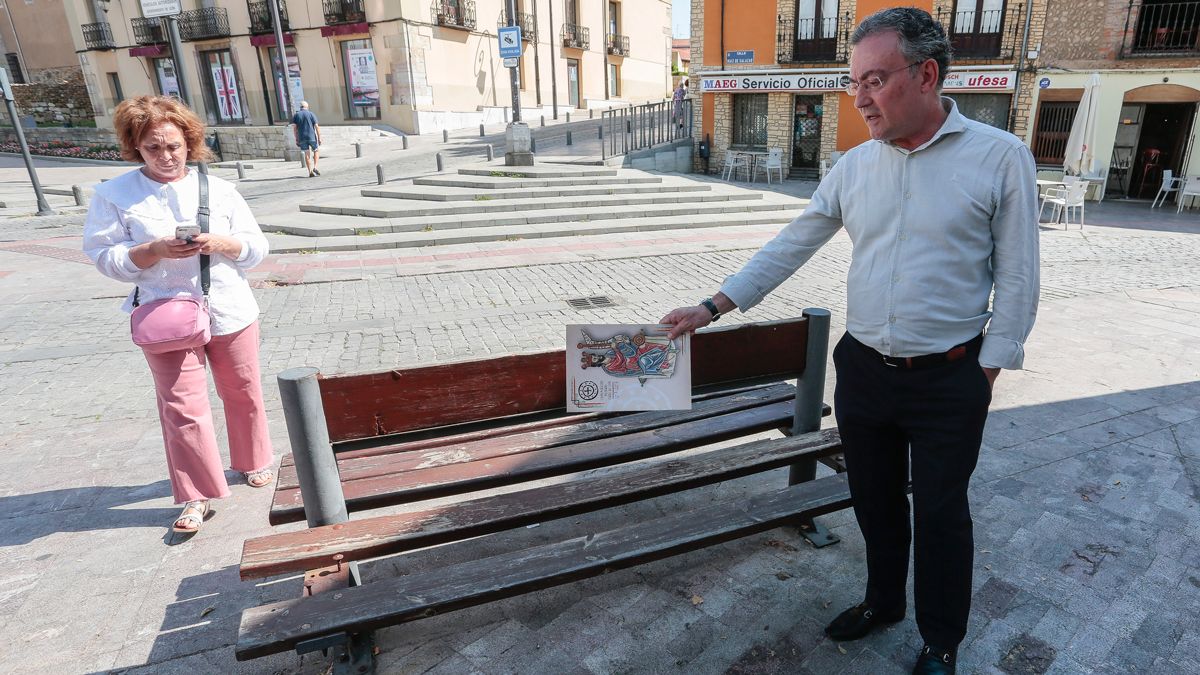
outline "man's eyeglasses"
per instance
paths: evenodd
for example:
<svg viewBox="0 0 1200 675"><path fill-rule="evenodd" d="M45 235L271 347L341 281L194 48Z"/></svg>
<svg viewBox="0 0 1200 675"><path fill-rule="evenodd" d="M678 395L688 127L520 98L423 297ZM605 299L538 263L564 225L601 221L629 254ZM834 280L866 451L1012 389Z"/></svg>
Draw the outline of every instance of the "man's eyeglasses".
<svg viewBox="0 0 1200 675"><path fill-rule="evenodd" d="M851 96L856 96L860 90L868 94L876 92L884 87L887 80L887 76L921 64L925 61L917 61L896 69L864 78L861 82L852 79L848 80L845 86L845 91Z"/></svg>

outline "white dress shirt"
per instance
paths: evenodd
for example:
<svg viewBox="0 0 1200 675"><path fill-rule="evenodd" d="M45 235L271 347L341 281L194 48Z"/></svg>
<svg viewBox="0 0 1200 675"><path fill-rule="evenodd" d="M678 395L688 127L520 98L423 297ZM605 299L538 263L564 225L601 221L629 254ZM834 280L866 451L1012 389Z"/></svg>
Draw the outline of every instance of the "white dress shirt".
<svg viewBox="0 0 1200 675"><path fill-rule="evenodd" d="M176 226L197 224L199 186L196 169L189 168L187 176L178 182L163 183L152 180L136 169L97 186L85 221L83 249L101 273L111 278L136 284L140 304L163 298L185 296L201 298L199 255L180 259L162 259L146 269L140 269L131 260L129 252L134 246L174 234ZM230 236L242 242L241 252L235 260L219 254L210 255L210 295L211 331L213 335L225 335L241 330L257 320L259 308L243 272L262 262L268 252L268 244L247 204L231 183L209 175L210 233ZM133 310L133 290L121 308L127 313Z"/></svg>
<svg viewBox="0 0 1200 675"><path fill-rule="evenodd" d="M979 359L982 367L1022 368L1025 342L1035 320L1039 291L1039 239L1035 164L1029 149L1013 134L962 117L952 99L942 98L948 117L932 139L911 152L886 142L869 141L848 151L820 184L808 207L748 262L741 271L727 279L720 290L745 312L790 276L844 225L854 249L847 279L847 331L859 341L886 355L903 357L944 352L986 331Z"/></svg>

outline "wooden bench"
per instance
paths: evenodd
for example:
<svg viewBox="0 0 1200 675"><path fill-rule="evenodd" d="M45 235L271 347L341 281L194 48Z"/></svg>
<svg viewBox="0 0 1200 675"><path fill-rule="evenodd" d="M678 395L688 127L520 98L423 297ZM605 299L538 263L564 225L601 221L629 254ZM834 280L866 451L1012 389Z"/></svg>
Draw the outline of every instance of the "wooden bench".
<svg viewBox="0 0 1200 675"><path fill-rule="evenodd" d="M837 541L812 523L813 517L850 506L836 429L820 430L829 324L828 311L812 309L800 319L736 326L696 333L692 341L693 409L686 411L565 415L565 356L562 351L496 358L354 376L320 377L314 369L294 369L279 376L292 451L282 462L269 518L273 525L307 519L309 528L246 540L240 570L243 580L305 571L303 596L243 611L236 649L238 661L295 649L301 653L333 647L335 671L366 672L372 668L371 630L590 577L790 524L819 544ZM789 484L737 499L717 500L680 512L531 546L503 547L483 554L477 536L504 543L514 538L514 529L669 495L790 465ZM436 545L464 548L454 566L418 571L360 586L355 562ZM348 518L348 513L388 506L417 504L404 513ZM815 480L817 460L835 468L836 474ZM417 502L442 497L436 507L421 508ZM757 434L758 438L730 447L728 442ZM784 438L761 438L772 430L783 430Z"/></svg>

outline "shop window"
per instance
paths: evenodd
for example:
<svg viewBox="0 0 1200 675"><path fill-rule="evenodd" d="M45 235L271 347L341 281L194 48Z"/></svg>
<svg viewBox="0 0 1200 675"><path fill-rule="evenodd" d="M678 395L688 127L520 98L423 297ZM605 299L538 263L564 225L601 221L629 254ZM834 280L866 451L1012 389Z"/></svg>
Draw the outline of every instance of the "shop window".
<svg viewBox="0 0 1200 675"><path fill-rule="evenodd" d="M376 74L376 66L370 40L366 39L341 41L345 79L345 87L349 112L348 117L352 119L379 119L380 115L379 99L380 95Z"/></svg>
<svg viewBox="0 0 1200 675"><path fill-rule="evenodd" d="M201 52L200 56L203 66L202 81L209 121L213 124L237 124L243 122L244 117L238 80L229 49Z"/></svg>
<svg viewBox="0 0 1200 675"><path fill-rule="evenodd" d="M973 93L969 94L950 94L946 95L955 101L959 111L965 117L997 128L1006 130L1008 126L1009 110L1011 103L1011 96L1007 94L992 94Z"/></svg>
<svg viewBox="0 0 1200 675"><path fill-rule="evenodd" d="M609 88L609 95L615 97L620 96L620 87L619 66L611 63L608 66Z"/></svg>
<svg viewBox="0 0 1200 675"><path fill-rule="evenodd" d="M298 56L294 46L287 45L285 49L288 67L286 79L282 70L277 48L273 46L267 47L268 59L271 64L273 91L272 101L274 108L275 118L281 120L289 119L289 115L285 114L287 100L285 78L291 89L291 104L293 113L300 109L300 103L305 99Z"/></svg>
<svg viewBox="0 0 1200 675"><path fill-rule="evenodd" d="M158 91L160 95L179 98L180 94L176 72L172 59L163 57L165 58L154 58L153 61L156 82L158 86Z"/></svg>
<svg viewBox="0 0 1200 675"><path fill-rule="evenodd" d="M767 147L767 126L768 94L735 94L733 100L733 124L732 145L736 147Z"/></svg>
<svg viewBox="0 0 1200 675"><path fill-rule="evenodd" d="M22 84L26 82L23 71L21 67L20 60L16 53L7 53L5 56L7 64L10 82L14 84Z"/></svg>
<svg viewBox="0 0 1200 675"><path fill-rule="evenodd" d="M124 100L123 90L120 81L118 73L114 72L108 72L107 76L112 93L114 102L118 103Z"/></svg>
<svg viewBox="0 0 1200 675"><path fill-rule="evenodd" d="M1065 147L1078 106L1078 102L1040 102L1032 147L1035 160L1038 164L1063 165L1065 157Z"/></svg>

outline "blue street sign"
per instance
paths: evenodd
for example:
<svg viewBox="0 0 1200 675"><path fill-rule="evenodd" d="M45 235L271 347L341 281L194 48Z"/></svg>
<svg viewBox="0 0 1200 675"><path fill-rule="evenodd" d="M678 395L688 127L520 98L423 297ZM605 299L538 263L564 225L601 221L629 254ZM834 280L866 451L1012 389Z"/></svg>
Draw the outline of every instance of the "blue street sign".
<svg viewBox="0 0 1200 675"><path fill-rule="evenodd" d="M1050 79L1044 77L1039 80L1039 88L1044 89L1050 87Z"/></svg>
<svg viewBox="0 0 1200 675"><path fill-rule="evenodd" d="M740 50L736 51L727 51L726 62L732 64L750 64L754 63L755 54L754 50Z"/></svg>
<svg viewBox="0 0 1200 675"><path fill-rule="evenodd" d="M507 26L498 28L499 54L501 58L517 58L521 56L522 47L521 43L520 26Z"/></svg>

